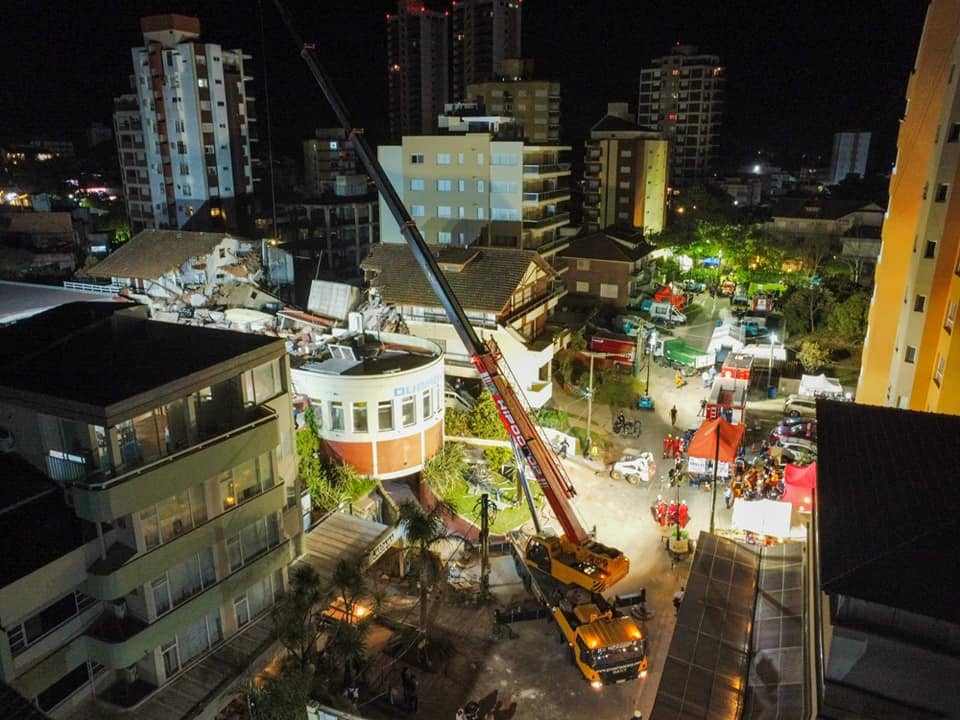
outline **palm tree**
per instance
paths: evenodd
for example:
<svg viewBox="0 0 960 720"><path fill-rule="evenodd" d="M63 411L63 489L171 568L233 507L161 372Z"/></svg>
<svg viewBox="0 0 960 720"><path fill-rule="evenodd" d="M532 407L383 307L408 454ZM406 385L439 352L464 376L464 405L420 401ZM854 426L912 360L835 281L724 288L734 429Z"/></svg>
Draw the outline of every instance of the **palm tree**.
<svg viewBox="0 0 960 720"><path fill-rule="evenodd" d="M323 630L323 618L322 613L331 592L324 587L319 575L313 567L303 564L295 567L290 574L290 591L273 607L272 616L279 640L287 650L290 656L301 669L317 662L317 642Z"/></svg>
<svg viewBox="0 0 960 720"><path fill-rule="evenodd" d="M446 529L440 512L443 505L439 505L430 512L425 512L420 504L409 500L401 504L399 510L400 520L406 524L406 537L410 546L409 550L417 554L420 592L420 617L418 629L421 634L425 634L427 629L428 591L440 576L441 568L441 560L432 549L435 544L447 536Z"/></svg>
<svg viewBox="0 0 960 720"><path fill-rule="evenodd" d="M345 614L345 620L347 624L353 623L355 608L359 599L367 593L367 582L362 569L360 560L349 561L344 559L339 559L335 567L332 579L332 586L338 593L344 604Z"/></svg>

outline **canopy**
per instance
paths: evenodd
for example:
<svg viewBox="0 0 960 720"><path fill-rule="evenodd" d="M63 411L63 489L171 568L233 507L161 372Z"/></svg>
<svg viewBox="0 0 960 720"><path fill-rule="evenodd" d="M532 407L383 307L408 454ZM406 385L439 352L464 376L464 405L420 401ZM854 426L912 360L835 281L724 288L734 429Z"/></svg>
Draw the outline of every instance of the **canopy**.
<svg viewBox="0 0 960 720"><path fill-rule="evenodd" d="M838 379L825 377L825 374L815 375L808 375L804 374L802 376L799 388L799 395L809 397L823 397L835 399L842 399L844 396L844 391Z"/></svg>
<svg viewBox="0 0 960 720"><path fill-rule="evenodd" d="M812 506L813 496L812 490L816 487L816 480L817 474L816 463L812 463L807 466L786 465L784 476L784 489L783 501L790 503L800 512L809 512Z"/></svg>
<svg viewBox="0 0 960 720"><path fill-rule="evenodd" d="M790 503L764 499L755 501L749 501L739 498L734 501L732 523L735 528L748 532L780 538L788 537L790 533L792 509Z"/></svg>
<svg viewBox="0 0 960 720"><path fill-rule="evenodd" d="M692 472L707 473L713 471L713 464L715 457L719 462L717 472L718 476L729 476L729 465L735 462L745 429L743 425L734 425L721 418L703 421L690 442L688 450L688 467Z"/></svg>

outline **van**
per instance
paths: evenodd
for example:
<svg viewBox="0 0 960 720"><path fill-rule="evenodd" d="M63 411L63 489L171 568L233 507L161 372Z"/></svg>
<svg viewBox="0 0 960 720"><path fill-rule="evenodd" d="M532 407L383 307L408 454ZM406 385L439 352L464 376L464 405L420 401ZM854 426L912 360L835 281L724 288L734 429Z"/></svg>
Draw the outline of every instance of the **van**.
<svg viewBox="0 0 960 720"><path fill-rule="evenodd" d="M816 418L816 401L814 398L804 397L791 393L785 401L784 406L784 414L791 417L797 417L801 416Z"/></svg>
<svg viewBox="0 0 960 720"><path fill-rule="evenodd" d="M661 322L669 324L682 324L686 323L686 316L674 307L673 303L667 302L652 302L649 308L649 314L651 319L655 322Z"/></svg>

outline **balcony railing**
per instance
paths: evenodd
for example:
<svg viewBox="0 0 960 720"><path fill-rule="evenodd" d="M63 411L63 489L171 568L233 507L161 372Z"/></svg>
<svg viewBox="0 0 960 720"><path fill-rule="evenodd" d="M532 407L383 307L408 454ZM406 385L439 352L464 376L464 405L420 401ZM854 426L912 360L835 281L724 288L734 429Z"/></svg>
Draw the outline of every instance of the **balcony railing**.
<svg viewBox="0 0 960 720"><path fill-rule="evenodd" d="M548 164L523 164L523 174L540 174L564 172L569 171L571 167L571 163L556 163Z"/></svg>
<svg viewBox="0 0 960 720"><path fill-rule="evenodd" d="M522 198L524 202L543 202L554 199L561 198L569 198L570 194L570 190L566 188L559 189L541 192L524 192Z"/></svg>
<svg viewBox="0 0 960 720"><path fill-rule="evenodd" d="M523 229L539 229L562 223L568 222L570 215L568 212L562 212L539 218L523 218Z"/></svg>

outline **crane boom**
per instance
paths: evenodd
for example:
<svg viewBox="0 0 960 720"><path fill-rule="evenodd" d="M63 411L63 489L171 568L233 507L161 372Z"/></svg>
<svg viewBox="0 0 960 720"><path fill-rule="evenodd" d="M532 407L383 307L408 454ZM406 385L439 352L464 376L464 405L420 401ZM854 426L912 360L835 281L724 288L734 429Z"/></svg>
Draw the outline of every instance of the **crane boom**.
<svg viewBox="0 0 960 720"><path fill-rule="evenodd" d="M365 169L382 195L411 251L469 354L473 365L493 399L503 424L516 448L528 464L561 526L567 541L560 540L551 546L556 555L554 564L568 566L566 576L576 583L597 591L605 589L627 574L629 563L620 551L596 543L580 521L569 501L576 493L561 464L534 424L502 370L500 353L492 339L486 346L477 335L430 249L363 134L354 128L343 102L316 56L314 46L304 43L281 0L273 0L307 67L331 106Z"/></svg>

